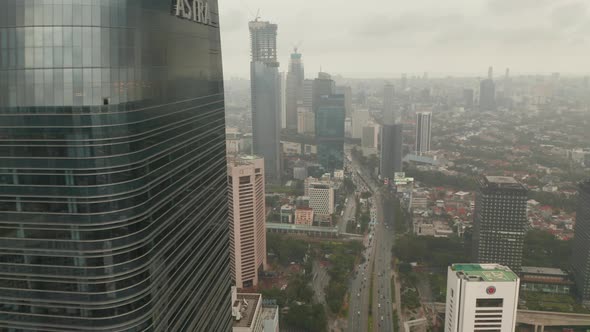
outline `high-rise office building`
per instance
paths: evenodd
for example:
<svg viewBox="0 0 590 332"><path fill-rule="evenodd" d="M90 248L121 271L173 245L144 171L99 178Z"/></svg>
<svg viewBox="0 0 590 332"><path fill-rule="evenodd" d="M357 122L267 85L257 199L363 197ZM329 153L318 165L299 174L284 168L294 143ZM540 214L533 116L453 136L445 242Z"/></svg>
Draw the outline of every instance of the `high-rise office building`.
<svg viewBox="0 0 590 332"><path fill-rule="evenodd" d="M515 331L519 289L519 277L507 267L497 264L454 264L448 268L445 325L445 332L462 332L485 331L511 332Z"/></svg>
<svg viewBox="0 0 590 332"><path fill-rule="evenodd" d="M407 75L403 73L400 82L400 87L401 93L404 93L406 90L408 86L407 85Z"/></svg>
<svg viewBox="0 0 590 332"><path fill-rule="evenodd" d="M319 105L319 102L322 96L327 96L331 95L335 93L335 82L331 78L331 76L327 73L319 72L317 78L313 80L312 97L312 108L315 113ZM344 97L342 97L343 101L343 108L344 106Z"/></svg>
<svg viewBox="0 0 590 332"><path fill-rule="evenodd" d="M527 225L527 188L511 177L485 176L478 179L479 188L476 195L474 217L473 254L474 261L478 263L496 263L508 266L515 272L519 272L521 267L524 241Z"/></svg>
<svg viewBox="0 0 590 332"><path fill-rule="evenodd" d="M286 88L286 128L293 130L297 130L297 107L303 105L304 71L304 67L302 61L302 55L298 53L296 47L290 57L289 69L287 77Z"/></svg>
<svg viewBox="0 0 590 332"><path fill-rule="evenodd" d="M396 172L402 172L403 134L403 124L395 124L391 125L387 124L382 126L381 133L381 145L380 174L382 178L393 179Z"/></svg>
<svg viewBox="0 0 590 332"><path fill-rule="evenodd" d="M590 179L579 184L579 190L575 230L573 242L572 265L572 269L576 283L576 287L580 298L586 305L590 306Z"/></svg>
<svg viewBox="0 0 590 332"><path fill-rule="evenodd" d="M415 149L417 155L421 155L426 152L430 151L431 135L432 112L417 112L416 115L416 130Z"/></svg>
<svg viewBox="0 0 590 332"><path fill-rule="evenodd" d="M331 187L329 182L320 181L322 182L313 182L309 184L307 190L309 197L309 205L313 210L315 215L326 216L331 215L334 211L334 189Z"/></svg>
<svg viewBox="0 0 590 332"><path fill-rule="evenodd" d="M304 108L300 106L297 111L298 120L297 125L297 133L303 135L315 135L315 116L313 112L309 109Z"/></svg>
<svg viewBox="0 0 590 332"><path fill-rule="evenodd" d="M281 175L281 156L280 151L281 107L280 76L278 70L276 47L277 25L264 21L255 20L249 23L251 43L251 93L252 113L253 153L264 158L266 175L268 179L272 181L279 180Z"/></svg>
<svg viewBox="0 0 590 332"><path fill-rule="evenodd" d="M335 94L340 94L344 95L345 104L346 116L351 116L353 111L352 102L352 88L349 86L336 86L335 90Z"/></svg>
<svg viewBox="0 0 590 332"><path fill-rule="evenodd" d="M381 126L370 121L363 129L363 134L361 140L361 146L364 148L375 149L380 146L379 138L381 134Z"/></svg>
<svg viewBox="0 0 590 332"><path fill-rule="evenodd" d="M317 151L318 161L323 167L325 171L330 173L338 169L343 169L344 165L344 148L345 116L344 97L341 95L324 95L314 103L316 107L315 116Z"/></svg>
<svg viewBox="0 0 590 332"><path fill-rule="evenodd" d="M493 69L491 66L488 71L488 78L481 81L480 84L480 91L479 102L480 110L485 111L492 111L496 109L496 92L495 83L493 79Z"/></svg>
<svg viewBox="0 0 590 332"><path fill-rule="evenodd" d="M467 109L472 109L474 104L474 90L472 89L464 89L463 92L463 106Z"/></svg>
<svg viewBox="0 0 590 332"><path fill-rule="evenodd" d="M310 79L305 79L303 83L303 103L302 105L304 108L312 110L313 108L313 90L314 80Z"/></svg>
<svg viewBox="0 0 590 332"><path fill-rule="evenodd" d="M217 0L186 5L181 1L69 1L47 0L42 2L0 1L0 120L2 143L0 150L0 309L0 330L10 331L231 331L229 251L223 83Z"/></svg>
<svg viewBox="0 0 590 332"><path fill-rule="evenodd" d="M362 138L362 132L364 127L368 125L371 118L370 114L368 109L358 109L353 111L352 118L352 138Z"/></svg>
<svg viewBox="0 0 590 332"><path fill-rule="evenodd" d="M264 159L248 156L231 160L228 166L229 215L230 227L230 267L235 285L239 288L250 288L258 285L258 275L266 266L265 190L264 171Z"/></svg>
<svg viewBox="0 0 590 332"><path fill-rule="evenodd" d="M397 119L397 115L395 111L394 96L394 86L388 82L384 87L383 104L383 118L384 124L394 124Z"/></svg>

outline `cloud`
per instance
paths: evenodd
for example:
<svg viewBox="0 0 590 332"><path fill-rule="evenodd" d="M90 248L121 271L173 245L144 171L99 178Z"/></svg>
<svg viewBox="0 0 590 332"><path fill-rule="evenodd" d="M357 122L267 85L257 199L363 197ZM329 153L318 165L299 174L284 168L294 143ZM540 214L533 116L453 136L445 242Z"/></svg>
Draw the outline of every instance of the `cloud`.
<svg viewBox="0 0 590 332"><path fill-rule="evenodd" d="M538 10L542 9L551 4L554 0L488 0L487 4L487 8L492 14L501 15L521 14L522 11L531 10Z"/></svg>
<svg viewBox="0 0 590 332"><path fill-rule="evenodd" d="M586 4L579 2L573 2L554 8L551 14L552 23L554 27L561 28L566 28L577 25L580 23L586 22L589 20L587 8Z"/></svg>

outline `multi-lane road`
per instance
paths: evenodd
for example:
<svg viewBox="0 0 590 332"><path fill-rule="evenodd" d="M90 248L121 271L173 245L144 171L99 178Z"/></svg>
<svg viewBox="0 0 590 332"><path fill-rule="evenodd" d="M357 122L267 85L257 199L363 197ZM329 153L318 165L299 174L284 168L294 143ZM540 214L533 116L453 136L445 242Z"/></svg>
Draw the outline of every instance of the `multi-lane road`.
<svg viewBox="0 0 590 332"><path fill-rule="evenodd" d="M380 191L380 185L370 178L366 172L353 160L351 164L353 171L354 177L362 177L363 181L373 193L372 206L375 211L375 218L370 226L368 234L364 239L366 249L364 253L366 261L357 267L350 284L350 296L348 326L348 331L367 331L369 318L369 306L372 305L371 312L373 324L373 331L395 331L393 324L393 301L391 297L391 248L393 244L393 214L388 204L384 204L382 195ZM373 283L373 291L370 295L371 279ZM354 178L355 182L360 182L358 178Z"/></svg>

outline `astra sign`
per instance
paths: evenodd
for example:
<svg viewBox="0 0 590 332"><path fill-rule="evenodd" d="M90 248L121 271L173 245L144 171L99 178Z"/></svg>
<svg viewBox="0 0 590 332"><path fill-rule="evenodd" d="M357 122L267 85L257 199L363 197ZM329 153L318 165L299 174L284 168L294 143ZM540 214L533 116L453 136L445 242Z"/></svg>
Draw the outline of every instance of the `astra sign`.
<svg viewBox="0 0 590 332"><path fill-rule="evenodd" d="M202 24L214 26L211 20L211 10L209 6L208 2L200 0L175 0L175 8L173 8L173 12L175 16L196 22Z"/></svg>

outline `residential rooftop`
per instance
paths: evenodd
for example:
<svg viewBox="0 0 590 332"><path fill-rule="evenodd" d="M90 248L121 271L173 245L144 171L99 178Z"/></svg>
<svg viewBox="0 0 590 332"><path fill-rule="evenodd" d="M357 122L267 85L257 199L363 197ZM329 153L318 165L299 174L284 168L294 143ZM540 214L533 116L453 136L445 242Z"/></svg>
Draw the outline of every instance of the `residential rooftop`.
<svg viewBox="0 0 590 332"><path fill-rule="evenodd" d="M479 282L485 281L488 282L501 282L503 281L508 282L517 280L518 276L507 267L497 264L453 264L450 269L454 271L459 275L462 275L462 278L468 281Z"/></svg>

